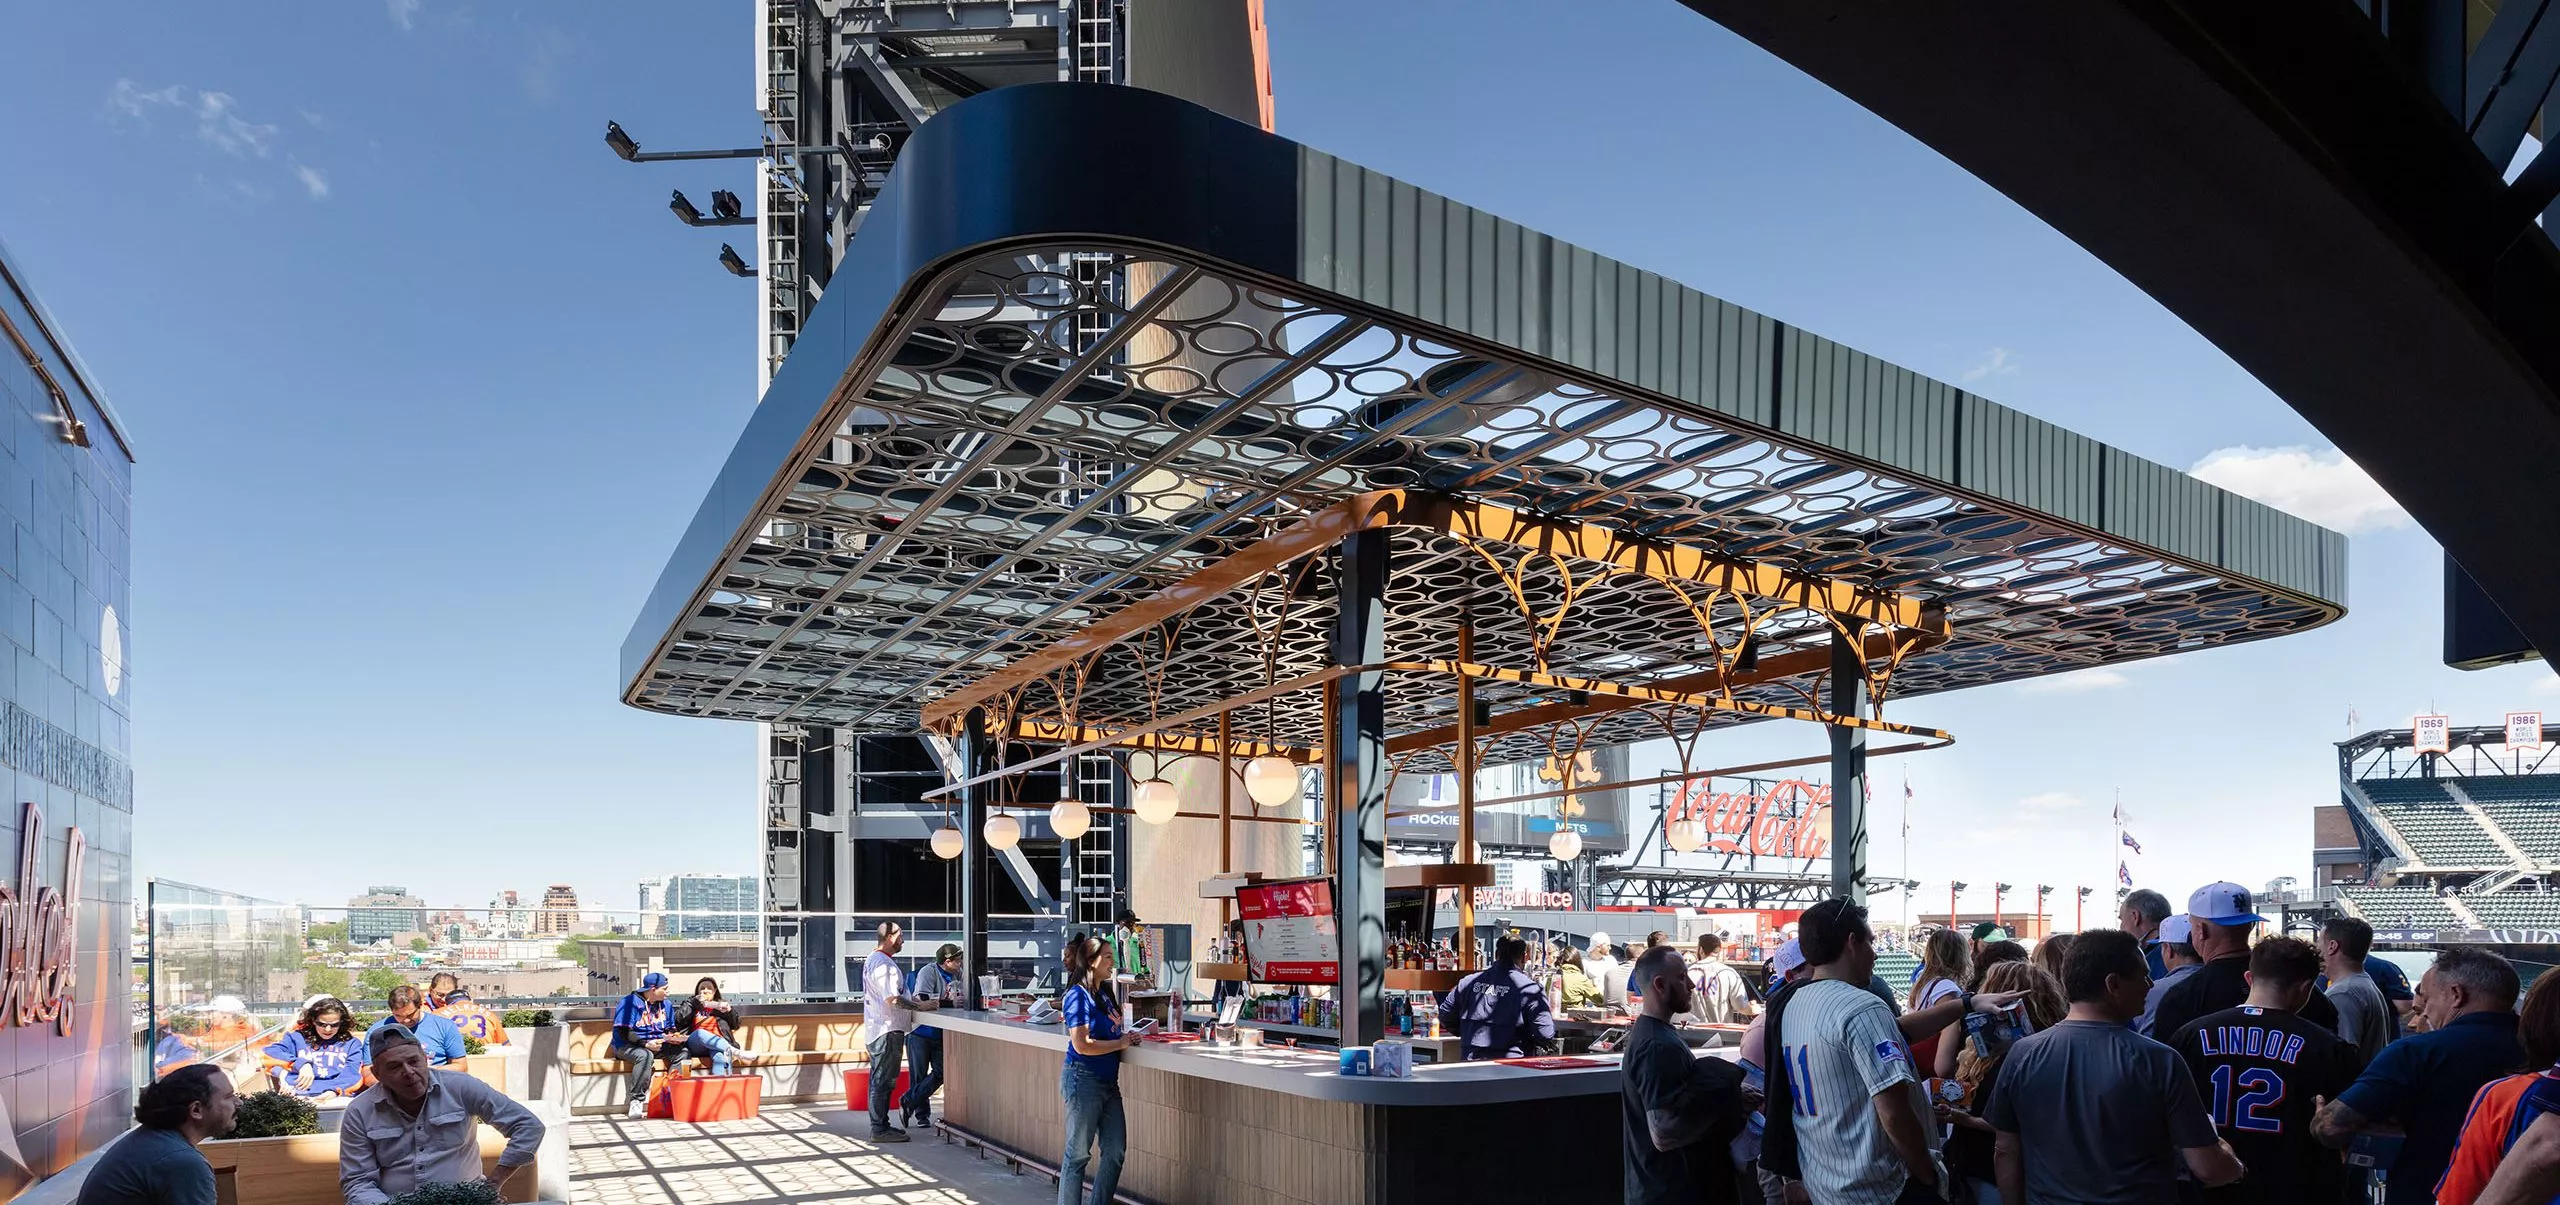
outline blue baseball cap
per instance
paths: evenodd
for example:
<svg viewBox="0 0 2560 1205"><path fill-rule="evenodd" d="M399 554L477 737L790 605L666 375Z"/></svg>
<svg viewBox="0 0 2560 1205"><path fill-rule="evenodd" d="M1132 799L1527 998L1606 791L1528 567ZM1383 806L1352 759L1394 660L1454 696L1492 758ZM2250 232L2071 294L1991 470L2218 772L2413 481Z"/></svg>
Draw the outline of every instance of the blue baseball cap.
<svg viewBox="0 0 2560 1205"><path fill-rule="evenodd" d="M668 976L658 972L649 972L642 977L641 984L641 990L648 990L667 986L669 982Z"/></svg>
<svg viewBox="0 0 2560 1205"><path fill-rule="evenodd" d="M2254 912L2251 893L2244 887L2227 881L2209 884L2196 890L2188 900L2187 915L2194 920L2229 927L2265 923L2265 918Z"/></svg>

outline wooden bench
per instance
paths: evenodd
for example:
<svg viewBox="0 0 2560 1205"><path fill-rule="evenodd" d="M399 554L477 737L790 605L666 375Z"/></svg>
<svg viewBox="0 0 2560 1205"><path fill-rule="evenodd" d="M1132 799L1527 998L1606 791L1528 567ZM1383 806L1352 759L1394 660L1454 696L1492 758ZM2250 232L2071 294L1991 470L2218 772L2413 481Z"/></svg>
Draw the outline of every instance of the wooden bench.
<svg viewBox="0 0 2560 1205"><path fill-rule="evenodd" d="M197 1148L214 1170L217 1205L343 1205L340 1183L339 1140L335 1132L280 1138L205 1142ZM481 1125L478 1134L484 1172L493 1172L507 1140L495 1130ZM506 1200L533 1201L542 1172L537 1162L516 1175Z"/></svg>
<svg viewBox="0 0 2560 1205"><path fill-rule="evenodd" d="M838 1012L815 1015L742 1016L731 1039L755 1057L735 1067L736 1072L757 1074L765 1080L764 1099L767 1103L803 1103L842 1098L844 1069L868 1064L859 1015ZM608 1020L590 1019L567 1021L567 1063L570 1079L569 1107L580 1114L620 1112L627 1104L624 1085L629 1066L611 1053L612 1026Z"/></svg>

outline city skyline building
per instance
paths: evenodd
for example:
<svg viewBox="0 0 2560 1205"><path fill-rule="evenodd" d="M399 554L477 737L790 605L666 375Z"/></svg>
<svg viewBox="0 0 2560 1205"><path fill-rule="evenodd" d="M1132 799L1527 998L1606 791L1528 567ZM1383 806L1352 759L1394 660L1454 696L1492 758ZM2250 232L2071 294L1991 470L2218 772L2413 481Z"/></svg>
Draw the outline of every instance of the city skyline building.
<svg viewBox="0 0 2560 1205"><path fill-rule="evenodd" d="M407 887L394 885L370 886L366 893L349 900L346 920L350 944L364 946L394 939L399 934L423 931L427 926L426 901L409 893Z"/></svg>
<svg viewBox="0 0 2560 1205"><path fill-rule="evenodd" d="M539 910L534 918L533 931L536 935L549 934L568 935L579 927L579 903L575 890L567 884L551 884L546 890Z"/></svg>
<svg viewBox="0 0 2560 1205"><path fill-rule="evenodd" d="M645 916L642 932L693 939L720 935L748 934L757 931L759 885L754 875L722 875L687 873L670 876L663 883L655 926Z"/></svg>

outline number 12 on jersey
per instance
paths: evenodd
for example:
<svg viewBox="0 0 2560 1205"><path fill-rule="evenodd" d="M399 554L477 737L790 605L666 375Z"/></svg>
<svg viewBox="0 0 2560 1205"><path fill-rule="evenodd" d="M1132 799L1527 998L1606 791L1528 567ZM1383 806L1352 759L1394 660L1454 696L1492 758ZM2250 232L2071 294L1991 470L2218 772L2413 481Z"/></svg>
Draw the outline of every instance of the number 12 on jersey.
<svg viewBox="0 0 2560 1205"><path fill-rule="evenodd" d="M2235 1067L2229 1064L2214 1066L2210 1074L2213 1096L2209 1112L2215 1124L2253 1132L2281 1133L2284 1127L2281 1116L2272 1110L2285 1099L2286 1087L2281 1076L2266 1067Z"/></svg>

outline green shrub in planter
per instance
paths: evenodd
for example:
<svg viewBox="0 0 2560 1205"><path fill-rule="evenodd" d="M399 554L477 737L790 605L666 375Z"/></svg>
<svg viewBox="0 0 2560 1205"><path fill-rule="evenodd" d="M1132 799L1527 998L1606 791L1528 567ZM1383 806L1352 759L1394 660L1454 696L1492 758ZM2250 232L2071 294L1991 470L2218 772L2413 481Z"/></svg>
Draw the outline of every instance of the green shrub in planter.
<svg viewBox="0 0 2560 1205"><path fill-rule="evenodd" d="M500 1197L497 1188L484 1182L475 1181L461 1184L434 1184L424 1185L391 1199L390 1205L499 1205Z"/></svg>
<svg viewBox="0 0 2560 1205"><path fill-rule="evenodd" d="M467 1057L485 1054L489 1048L488 1042L481 1037L470 1035L465 1035L463 1041Z"/></svg>
<svg viewBox="0 0 2560 1205"><path fill-rule="evenodd" d="M501 1024L510 1029L546 1026L555 1023L552 1010L516 1008L505 1010L501 1013Z"/></svg>
<svg viewBox="0 0 2560 1205"><path fill-rule="evenodd" d="M234 1128L225 1138L262 1138L314 1134L319 1132L318 1110L312 1102L274 1091L268 1091L245 1096L238 1102Z"/></svg>

